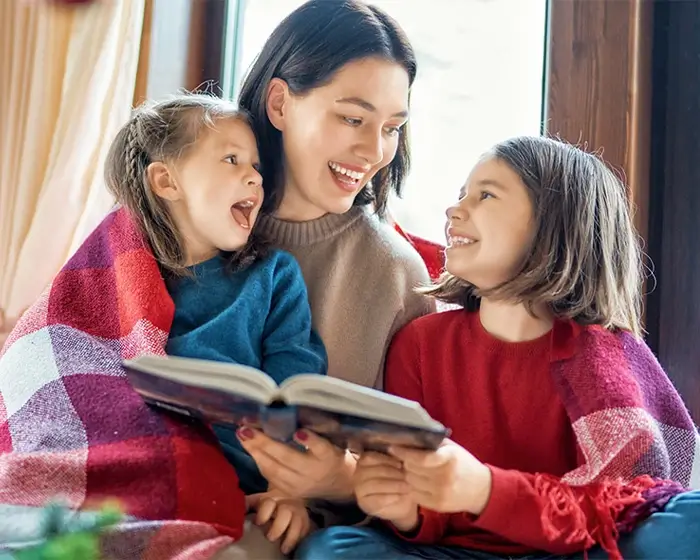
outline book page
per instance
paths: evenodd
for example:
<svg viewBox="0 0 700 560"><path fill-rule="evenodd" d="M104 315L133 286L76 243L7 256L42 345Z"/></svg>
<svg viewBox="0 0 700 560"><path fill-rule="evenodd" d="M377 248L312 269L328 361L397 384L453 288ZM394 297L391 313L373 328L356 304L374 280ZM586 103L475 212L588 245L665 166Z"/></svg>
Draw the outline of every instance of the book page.
<svg viewBox="0 0 700 560"><path fill-rule="evenodd" d="M330 377L310 374L294 376L282 383L280 390L287 403L319 409L384 422L431 431L443 432L444 426L430 417L418 403L342 380Z"/></svg>
<svg viewBox="0 0 700 560"><path fill-rule="evenodd" d="M265 404L272 400L279 390L273 379L257 369L241 365L177 357L166 357L151 355L143 355L134 360L125 362L124 367L133 372L128 376L138 382L138 372L154 375L175 382L194 387L205 388L227 393Z"/></svg>

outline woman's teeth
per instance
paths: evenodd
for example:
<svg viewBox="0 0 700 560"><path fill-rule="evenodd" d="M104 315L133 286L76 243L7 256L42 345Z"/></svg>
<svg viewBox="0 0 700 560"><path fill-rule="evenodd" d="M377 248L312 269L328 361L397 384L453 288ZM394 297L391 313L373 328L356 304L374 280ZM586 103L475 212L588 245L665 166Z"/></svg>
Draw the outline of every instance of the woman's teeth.
<svg viewBox="0 0 700 560"><path fill-rule="evenodd" d="M334 162L330 162L329 165L330 169L338 175L342 175L347 181L347 178L351 179L355 182L359 182L365 175L366 173L347 169L338 164Z"/></svg>
<svg viewBox="0 0 700 560"><path fill-rule="evenodd" d="M476 240L466 237L458 236L450 237L449 244L452 247L457 246L468 245L472 244L476 242Z"/></svg>

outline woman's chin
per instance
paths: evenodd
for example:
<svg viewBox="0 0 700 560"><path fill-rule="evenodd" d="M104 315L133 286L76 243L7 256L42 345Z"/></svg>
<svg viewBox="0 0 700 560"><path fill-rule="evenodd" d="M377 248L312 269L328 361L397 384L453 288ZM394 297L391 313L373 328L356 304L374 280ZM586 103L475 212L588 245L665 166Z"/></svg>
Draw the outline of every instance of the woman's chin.
<svg viewBox="0 0 700 560"><path fill-rule="evenodd" d="M355 196L346 196L348 197L337 198L333 200L324 201L323 205L318 205L328 214L344 214L350 210L353 206L355 198Z"/></svg>

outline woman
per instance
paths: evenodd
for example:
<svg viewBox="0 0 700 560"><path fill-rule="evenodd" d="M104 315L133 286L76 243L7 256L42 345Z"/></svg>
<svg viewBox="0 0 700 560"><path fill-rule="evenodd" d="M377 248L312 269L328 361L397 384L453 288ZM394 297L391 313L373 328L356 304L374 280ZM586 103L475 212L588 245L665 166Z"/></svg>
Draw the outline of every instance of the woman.
<svg viewBox="0 0 700 560"><path fill-rule="evenodd" d="M410 91L416 72L415 52L395 21L380 10L356 0L341 2L311 0L289 15L271 35L243 83L239 105L253 115L261 152L265 201L259 230L298 259L308 287L314 325L328 348L329 375L380 389L386 349L394 333L409 321L433 310L432 304L412 289L429 281L427 270L417 253L384 220L390 193L399 194L408 171L410 158L407 131ZM354 459L312 433L301 432L296 439L310 451L302 453L273 441L260 432L245 428L238 433L244 447L251 454L271 486L291 496L339 501L351 501Z"/></svg>

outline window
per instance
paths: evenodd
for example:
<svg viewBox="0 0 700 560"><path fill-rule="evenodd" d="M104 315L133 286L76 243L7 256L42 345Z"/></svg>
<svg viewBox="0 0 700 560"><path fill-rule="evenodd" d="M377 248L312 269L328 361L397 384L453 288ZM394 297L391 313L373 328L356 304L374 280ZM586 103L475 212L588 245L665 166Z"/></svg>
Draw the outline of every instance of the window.
<svg viewBox="0 0 700 560"><path fill-rule="evenodd" d="M401 200L392 201L392 212L401 226L410 233L443 242L444 210L454 201L472 166L481 154L496 142L515 135L539 135L542 127L546 0L431 0L427 10L425 0L370 0L372 4L382 7L397 20L409 36L418 57L418 75L412 91L411 128L413 167ZM226 51L224 65L224 91L236 96L241 81L264 42L276 25L304 0L229 0Z"/></svg>

